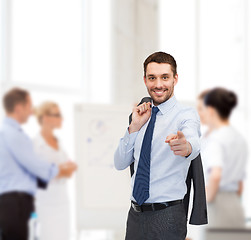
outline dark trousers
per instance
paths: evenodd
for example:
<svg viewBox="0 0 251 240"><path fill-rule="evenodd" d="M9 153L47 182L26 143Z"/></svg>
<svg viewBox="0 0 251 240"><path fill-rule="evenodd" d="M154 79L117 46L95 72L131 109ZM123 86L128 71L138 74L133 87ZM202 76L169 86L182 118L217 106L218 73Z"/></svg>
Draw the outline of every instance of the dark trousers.
<svg viewBox="0 0 251 240"><path fill-rule="evenodd" d="M131 206L128 214L126 234L126 240L184 240L186 236L187 230L187 223L185 211L183 203L168 207L166 209L155 211L135 212Z"/></svg>
<svg viewBox="0 0 251 240"><path fill-rule="evenodd" d="M34 210L34 201L32 196L28 194L19 192L13 192L0 195L0 240L28 240L28 222L31 214Z"/></svg>

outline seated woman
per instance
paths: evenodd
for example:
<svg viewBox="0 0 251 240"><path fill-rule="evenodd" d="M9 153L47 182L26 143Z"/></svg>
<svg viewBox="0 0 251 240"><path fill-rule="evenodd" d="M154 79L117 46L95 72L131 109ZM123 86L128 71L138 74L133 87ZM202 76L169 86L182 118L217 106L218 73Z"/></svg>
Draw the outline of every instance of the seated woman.
<svg viewBox="0 0 251 240"><path fill-rule="evenodd" d="M52 180L46 191L39 190L36 197L36 207L41 225L41 240L54 240L58 239L63 240L70 240L70 223L69 200L67 185L67 177L59 176L53 180ZM69 179L77 167L76 164L70 161L69 158L65 152L60 141L54 134L54 130L61 127L63 118L58 105L53 102L43 102L36 110L36 116L41 129L34 141L34 145L35 151L48 161L59 165L60 163L69 162L68 168L69 172L68 177Z"/></svg>

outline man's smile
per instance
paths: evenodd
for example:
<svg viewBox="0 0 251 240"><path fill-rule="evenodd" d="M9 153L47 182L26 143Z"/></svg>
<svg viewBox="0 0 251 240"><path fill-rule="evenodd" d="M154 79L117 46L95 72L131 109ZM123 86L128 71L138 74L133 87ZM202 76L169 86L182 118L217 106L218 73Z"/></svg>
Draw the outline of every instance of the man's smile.
<svg viewBox="0 0 251 240"><path fill-rule="evenodd" d="M158 90L156 89L151 91L154 92L156 96L160 97L164 95L164 93L168 90L166 89Z"/></svg>

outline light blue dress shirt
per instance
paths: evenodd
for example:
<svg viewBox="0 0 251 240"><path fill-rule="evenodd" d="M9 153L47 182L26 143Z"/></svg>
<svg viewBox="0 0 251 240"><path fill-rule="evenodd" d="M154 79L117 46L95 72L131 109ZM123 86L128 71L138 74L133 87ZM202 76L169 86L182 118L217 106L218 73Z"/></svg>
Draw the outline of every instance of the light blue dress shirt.
<svg viewBox="0 0 251 240"><path fill-rule="evenodd" d="M170 201L174 200L183 199L187 191L186 182L186 178L191 161L197 157L200 151L200 124L199 117L195 109L190 107L186 107L177 102L177 101L174 95L172 98L157 106L161 110L157 113L152 142L150 177L150 196L146 202L147 203L153 203ZM133 162L135 162L134 167L135 172L132 177L131 186L133 189L143 138L149 121L137 132L129 134L128 129L121 140L114 156L114 161L116 169L121 170L125 169ZM177 134L177 131L182 131L185 136L187 141L192 145L192 152L188 157L176 156L170 148L169 144L165 142L166 137L171 134ZM131 200L135 201L135 200L131 194Z"/></svg>
<svg viewBox="0 0 251 240"><path fill-rule="evenodd" d="M23 192L33 195L35 194L37 187L37 177L47 182L58 174L58 167L54 164L52 164L42 159L34 152L32 140L25 134L21 128L20 124L15 120L11 118L6 117L4 120L0 130L0 194L7 193L12 191L16 191Z"/></svg>

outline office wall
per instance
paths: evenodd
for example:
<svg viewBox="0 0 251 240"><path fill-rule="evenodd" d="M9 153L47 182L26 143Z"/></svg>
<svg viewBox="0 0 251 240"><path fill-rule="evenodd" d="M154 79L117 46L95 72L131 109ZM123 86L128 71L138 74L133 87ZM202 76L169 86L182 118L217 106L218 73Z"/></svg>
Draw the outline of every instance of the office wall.
<svg viewBox="0 0 251 240"><path fill-rule="evenodd" d="M147 94L143 80L143 63L146 57L152 53L159 50L158 39L159 39L158 22L158 1L152 0L113 0L112 3L112 40L112 52L111 50L112 58L112 84L111 86L112 90L113 102L125 104L138 102L141 98Z"/></svg>

